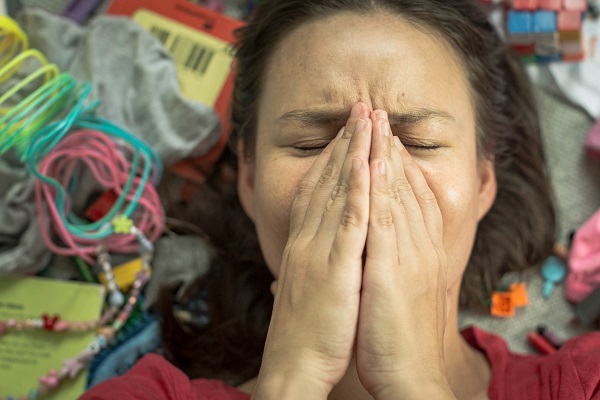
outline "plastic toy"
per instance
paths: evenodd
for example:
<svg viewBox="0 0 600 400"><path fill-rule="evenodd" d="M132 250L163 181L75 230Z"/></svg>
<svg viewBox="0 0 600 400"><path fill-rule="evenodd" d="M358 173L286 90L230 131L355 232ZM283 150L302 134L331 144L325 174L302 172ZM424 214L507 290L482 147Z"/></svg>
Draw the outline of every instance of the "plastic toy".
<svg viewBox="0 0 600 400"><path fill-rule="evenodd" d="M519 55L527 62L578 61L584 59L584 51L582 29L582 23L587 7L587 0L507 0L505 4L507 9L506 16L506 33L507 39L515 51Z"/></svg>

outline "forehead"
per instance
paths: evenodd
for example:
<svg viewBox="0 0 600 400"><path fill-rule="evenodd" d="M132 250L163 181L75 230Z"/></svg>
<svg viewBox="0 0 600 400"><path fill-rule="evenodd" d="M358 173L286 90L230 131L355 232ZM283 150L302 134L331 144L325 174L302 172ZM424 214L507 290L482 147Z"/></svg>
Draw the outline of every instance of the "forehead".
<svg viewBox="0 0 600 400"><path fill-rule="evenodd" d="M401 111L415 107L437 109L455 116L473 117L468 86L462 64L453 50L441 37L430 30L416 27L400 16L380 13L366 14L340 13L332 16L301 25L281 41L270 62L260 103L261 114L280 115L298 109L348 109L356 101L364 101L374 109L380 108Z"/></svg>

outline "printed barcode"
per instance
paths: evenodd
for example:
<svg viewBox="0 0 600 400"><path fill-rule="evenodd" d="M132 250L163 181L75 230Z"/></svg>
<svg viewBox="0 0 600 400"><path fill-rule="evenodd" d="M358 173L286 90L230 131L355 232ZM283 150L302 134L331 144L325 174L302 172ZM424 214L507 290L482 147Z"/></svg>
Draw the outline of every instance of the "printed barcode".
<svg viewBox="0 0 600 400"><path fill-rule="evenodd" d="M186 36L175 34L167 48L177 63L201 75L205 74L215 54L214 50ZM172 33L155 25L150 28L150 33L154 35L162 44L166 46Z"/></svg>
<svg viewBox="0 0 600 400"><path fill-rule="evenodd" d="M163 29L159 28L153 25L150 29L150 33L154 35L163 45L165 45L170 35L171 34L167 31Z"/></svg>

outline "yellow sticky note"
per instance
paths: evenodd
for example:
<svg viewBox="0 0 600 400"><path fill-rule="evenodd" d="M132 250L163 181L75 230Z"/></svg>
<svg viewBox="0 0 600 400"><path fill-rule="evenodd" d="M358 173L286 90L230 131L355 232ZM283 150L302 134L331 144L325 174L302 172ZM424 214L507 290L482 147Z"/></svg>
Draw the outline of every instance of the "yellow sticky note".
<svg viewBox="0 0 600 400"><path fill-rule="evenodd" d="M41 330L30 330L17 332L11 330L0 337L0 397L11 395L20 396L28 393L30 389L38 386L38 379L52 369L60 371L64 359L73 357L81 352L95 338L95 331L58 333ZM99 319L104 296L104 288L97 284L63 281L34 277L0 278L0 320L14 319L39 318L45 313L50 315L59 314L61 319L71 321L86 321ZM68 380L44 399L76 399L84 392L87 381L87 368L75 380Z"/></svg>
<svg viewBox="0 0 600 400"><path fill-rule="evenodd" d="M164 16L142 8L136 11L132 19L160 40L173 57L176 65L182 95L187 98L198 101L210 107L214 106L219 95L231 70L233 55L230 44L209 34L193 29Z"/></svg>

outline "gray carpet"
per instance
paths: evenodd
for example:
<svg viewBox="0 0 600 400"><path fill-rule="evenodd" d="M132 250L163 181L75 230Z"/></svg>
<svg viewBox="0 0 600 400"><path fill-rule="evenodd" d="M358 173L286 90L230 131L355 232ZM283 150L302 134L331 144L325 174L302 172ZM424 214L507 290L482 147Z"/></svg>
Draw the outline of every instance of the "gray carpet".
<svg viewBox="0 0 600 400"><path fill-rule="evenodd" d="M569 233L583 224L600 206L600 162L586 155L583 146L584 138L593 125L593 120L585 112L563 100L557 94L546 76L543 82L543 89L540 85L536 91L539 106L547 157L556 198L559 225L556 239L567 245ZM526 281L530 302L527 307L518 310L515 317L506 319L466 312L462 312L459 317L460 326L474 325L499 334L507 340L511 349L518 352L534 352L527 343L527 333L535 328L537 324L546 324L565 339L588 331L588 328L572 324L574 314L570 304L564 300L563 285L557 285L549 299L542 298L542 279L537 268L528 271L521 276L513 275L505 277L507 282Z"/></svg>

